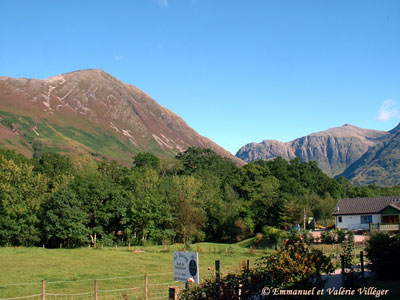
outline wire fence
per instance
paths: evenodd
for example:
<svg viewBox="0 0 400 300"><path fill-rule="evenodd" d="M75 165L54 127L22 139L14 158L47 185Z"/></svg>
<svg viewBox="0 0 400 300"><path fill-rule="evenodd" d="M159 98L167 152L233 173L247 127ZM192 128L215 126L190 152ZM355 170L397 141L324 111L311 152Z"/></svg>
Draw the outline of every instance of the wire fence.
<svg viewBox="0 0 400 300"><path fill-rule="evenodd" d="M13 283L4 285L0 285L0 300L142 300L169 299L169 289L173 288L179 291L185 289L185 282L173 281L173 272L159 273L107 278L74 280L66 280L18 283ZM220 271L222 275L239 271L245 267L246 263L243 261L235 265L223 265ZM199 268L200 277L202 282L215 276L215 267L204 266ZM33 290L35 294L26 296L18 296L26 293L32 293Z"/></svg>

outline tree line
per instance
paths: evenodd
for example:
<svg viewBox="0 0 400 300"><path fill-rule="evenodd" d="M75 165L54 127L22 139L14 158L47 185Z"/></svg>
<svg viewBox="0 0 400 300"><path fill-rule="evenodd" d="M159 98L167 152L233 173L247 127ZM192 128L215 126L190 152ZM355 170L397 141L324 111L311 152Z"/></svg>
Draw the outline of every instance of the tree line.
<svg viewBox="0 0 400 300"><path fill-rule="evenodd" d="M60 247L74 248L91 244L108 246L118 244L164 243L206 241L234 242L253 235L267 225L279 228L287 228L295 224L301 224L305 213L322 223L332 219L331 214L337 199L347 197L362 197L400 194L399 187L386 188L375 186L355 187L345 178L333 179L324 174L314 162L305 162L295 159L289 162L281 158L266 162L258 161L239 168L232 162L210 150L190 147L172 159L162 160L150 153L138 153L133 159L131 166L123 166L115 161L96 162L88 158L75 159L56 153L45 153L30 159L11 150L0 149L0 245Z"/></svg>

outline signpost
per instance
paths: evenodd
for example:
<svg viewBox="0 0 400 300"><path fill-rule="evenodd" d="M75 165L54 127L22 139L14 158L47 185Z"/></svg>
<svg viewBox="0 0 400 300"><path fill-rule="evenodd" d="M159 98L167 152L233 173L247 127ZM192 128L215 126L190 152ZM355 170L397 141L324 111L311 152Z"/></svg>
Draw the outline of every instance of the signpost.
<svg viewBox="0 0 400 300"><path fill-rule="evenodd" d="M199 285L199 277L198 256L198 252L182 252L174 251L173 271L174 281L193 282Z"/></svg>

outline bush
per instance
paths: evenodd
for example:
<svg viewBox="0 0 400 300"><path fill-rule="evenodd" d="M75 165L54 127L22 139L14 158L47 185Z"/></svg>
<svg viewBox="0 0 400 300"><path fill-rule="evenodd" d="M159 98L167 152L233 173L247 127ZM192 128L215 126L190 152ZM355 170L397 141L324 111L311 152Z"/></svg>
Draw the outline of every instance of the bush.
<svg viewBox="0 0 400 300"><path fill-rule="evenodd" d="M324 231L323 233L322 231L321 238L321 242L327 244L331 244L335 242L335 234L331 231Z"/></svg>
<svg viewBox="0 0 400 300"><path fill-rule="evenodd" d="M319 274L328 272L332 272L334 268L329 257L326 256L319 250L311 248L308 243L301 239L296 237L292 237L284 241L279 249L267 254L256 262L256 269L248 271L246 270L236 274L232 274L220 279L219 283L214 279L208 280L202 284L180 294L180 299L184 300L209 299L239 299L238 290L240 284L241 288L241 299L254 299L254 296L260 295L263 287L286 289L310 289L315 286L322 289L322 280L314 280L320 278Z"/></svg>
<svg viewBox="0 0 400 300"><path fill-rule="evenodd" d="M342 243L341 255L344 257L344 267L347 268L351 268L351 266L353 265L353 261L354 241L354 236L353 232L349 231L347 235Z"/></svg>
<svg viewBox="0 0 400 300"><path fill-rule="evenodd" d="M337 242L339 243L343 243L346 239L346 232L344 230L338 229L336 231L337 238Z"/></svg>
<svg viewBox="0 0 400 300"><path fill-rule="evenodd" d="M314 241L314 237L311 232L303 232L301 235L302 239L308 244L312 244Z"/></svg>
<svg viewBox="0 0 400 300"><path fill-rule="evenodd" d="M371 268L378 278L385 279L400 279L400 272L398 271L400 268L400 234L394 235L393 236L387 233L377 232L378 233L371 234L366 246L367 256L372 264Z"/></svg>
<svg viewBox="0 0 400 300"><path fill-rule="evenodd" d="M263 238L268 242L272 244L275 244L279 242L281 235L281 230L278 229L274 227L268 226L263 226L262 228Z"/></svg>

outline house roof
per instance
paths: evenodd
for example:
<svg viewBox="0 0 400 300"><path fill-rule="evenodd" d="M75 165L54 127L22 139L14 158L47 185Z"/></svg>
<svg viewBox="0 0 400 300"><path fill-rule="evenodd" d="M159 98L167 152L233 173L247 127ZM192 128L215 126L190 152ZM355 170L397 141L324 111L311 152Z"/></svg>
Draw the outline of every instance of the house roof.
<svg viewBox="0 0 400 300"><path fill-rule="evenodd" d="M390 206L396 209L400 210L400 196L386 196L388 197L365 198L352 198L340 199L337 203L332 215L342 215L365 214L371 214L378 213L388 206Z"/></svg>

